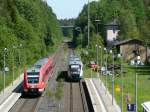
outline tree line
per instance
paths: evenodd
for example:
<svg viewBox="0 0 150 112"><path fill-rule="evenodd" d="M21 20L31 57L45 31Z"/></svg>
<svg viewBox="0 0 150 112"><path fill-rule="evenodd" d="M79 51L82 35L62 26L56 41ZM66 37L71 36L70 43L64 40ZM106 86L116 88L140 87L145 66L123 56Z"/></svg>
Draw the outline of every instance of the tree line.
<svg viewBox="0 0 150 112"><path fill-rule="evenodd" d="M117 21L119 25L119 30L120 30L118 38L120 40L131 38L135 38L141 40L143 40L146 44L150 44L150 31L149 33L150 27L150 4L149 0L101 0L97 2L91 2L90 5L90 35L91 39L90 41L94 40L97 41L97 40L93 38L96 38L96 28L97 28L95 20L100 20L99 27L99 36L102 38L99 38L101 43L103 44L105 36L105 25L108 23L114 21L112 20L117 20ZM81 28L84 35L83 38L83 46L87 46L87 25L88 5L86 4L83 8L83 9L75 21L75 25ZM78 37L78 40L80 38L79 34L78 34L74 37ZM93 43L91 43L90 45L92 48Z"/></svg>
<svg viewBox="0 0 150 112"><path fill-rule="evenodd" d="M15 59L17 65L18 57L18 51L20 52L21 56L21 60L22 64L30 64L41 57L46 55L53 51L54 51L61 41L62 33L57 19L51 8L46 3L41 0L0 0L0 60L0 68L2 71L3 65L3 60L4 48L7 48L8 50L6 54L7 59L6 62L8 66L12 65L12 56L14 56L16 60Z"/></svg>

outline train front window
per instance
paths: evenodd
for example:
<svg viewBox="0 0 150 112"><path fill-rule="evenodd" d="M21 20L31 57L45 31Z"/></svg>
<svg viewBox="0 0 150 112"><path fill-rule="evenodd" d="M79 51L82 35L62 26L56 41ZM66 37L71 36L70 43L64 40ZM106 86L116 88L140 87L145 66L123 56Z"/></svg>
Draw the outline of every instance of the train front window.
<svg viewBox="0 0 150 112"><path fill-rule="evenodd" d="M32 84L40 82L39 81L39 72L29 72L27 73L28 77L28 83L32 83Z"/></svg>
<svg viewBox="0 0 150 112"><path fill-rule="evenodd" d="M71 69L72 73L74 71L80 71L80 66L78 65L71 65L70 71Z"/></svg>
<svg viewBox="0 0 150 112"><path fill-rule="evenodd" d="M28 77L28 83L32 83L32 84L40 82L39 81L39 77Z"/></svg>
<svg viewBox="0 0 150 112"><path fill-rule="evenodd" d="M39 72L28 72L27 75L30 76L34 76L32 75L36 76L34 75L39 75Z"/></svg>

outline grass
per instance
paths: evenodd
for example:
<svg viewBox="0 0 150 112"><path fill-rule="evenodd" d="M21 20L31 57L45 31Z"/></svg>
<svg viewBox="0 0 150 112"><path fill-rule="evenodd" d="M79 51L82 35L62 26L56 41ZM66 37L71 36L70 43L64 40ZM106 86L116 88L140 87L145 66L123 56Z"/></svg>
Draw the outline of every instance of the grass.
<svg viewBox="0 0 150 112"><path fill-rule="evenodd" d="M60 100L63 95L63 87L64 85L62 80L59 80L57 83L56 90L54 91L52 91L48 89L46 89L46 91L45 95L50 97L54 97L58 100Z"/></svg>
<svg viewBox="0 0 150 112"><path fill-rule="evenodd" d="M83 70L84 78L92 78L90 77L95 78L97 77L97 75L96 71L91 70L89 67L85 66L84 65Z"/></svg>
<svg viewBox="0 0 150 112"><path fill-rule="evenodd" d="M142 110L141 103L146 102L144 101L149 101L150 99L150 85L149 87L150 83L150 75L147 73L150 73L147 69L147 67L141 67L143 68L138 67L136 71L137 71L138 74L139 72L137 80L138 84L138 112L141 112ZM126 66L128 67L124 68L123 68L125 72L126 73L123 73L123 103L124 105L123 106L124 112L126 111L126 103L127 105L126 97L128 93L130 97L130 103L135 103L135 67ZM112 92L112 76L108 76L107 81L108 82L108 86L107 86L111 94ZM118 104L120 105L121 93L122 92L116 92L115 90L115 97L116 99ZM121 88L121 76L119 75L120 76L115 77L115 88L118 84ZM107 76L102 76L103 83L104 82L106 82L106 78L105 77Z"/></svg>
<svg viewBox="0 0 150 112"><path fill-rule="evenodd" d="M122 63L124 64L123 71L123 86L123 111L126 112L127 102L127 94L129 97L130 103L134 103L135 105L135 75L136 71L138 74L137 83L138 105L138 112L140 112L142 111L142 107L141 105L143 102L150 101L150 70L150 66L139 67L139 65L137 68L132 66L130 66L126 63ZM112 93L112 76L110 75L108 76L100 76L100 79L101 77L103 82L108 88L110 93ZM84 76L85 78L96 77L96 72L92 71L91 73L91 69L85 65L83 69L84 69ZM120 70L118 70L118 74L115 75L115 89L118 85L121 89L121 81ZM115 90L115 98L119 106L121 103L121 92L116 92ZM81 51L78 47L77 52L79 55Z"/></svg>

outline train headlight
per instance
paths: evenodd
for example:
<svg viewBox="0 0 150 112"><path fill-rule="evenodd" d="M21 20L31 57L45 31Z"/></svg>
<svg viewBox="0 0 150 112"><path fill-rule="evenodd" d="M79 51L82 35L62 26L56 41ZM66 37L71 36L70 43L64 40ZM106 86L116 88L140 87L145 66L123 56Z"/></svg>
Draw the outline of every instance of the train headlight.
<svg viewBox="0 0 150 112"><path fill-rule="evenodd" d="M28 89L24 89L25 92L28 92Z"/></svg>

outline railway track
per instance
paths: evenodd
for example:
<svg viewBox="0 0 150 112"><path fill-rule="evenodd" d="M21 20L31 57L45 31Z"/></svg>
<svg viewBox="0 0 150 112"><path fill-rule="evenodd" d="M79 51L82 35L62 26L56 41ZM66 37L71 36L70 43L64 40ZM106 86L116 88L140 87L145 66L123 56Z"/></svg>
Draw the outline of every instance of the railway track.
<svg viewBox="0 0 150 112"><path fill-rule="evenodd" d="M21 96L16 103L11 109L9 112L37 112L39 108L39 107L45 96L41 95L43 96L37 97L39 96L35 97L37 96ZM61 55L62 56L60 51L64 51L62 49L64 48L60 48L56 55L55 61L56 60L57 60L56 63L57 63L55 67L54 68L53 77L51 77L50 82L49 80L48 85L47 88L51 88L53 87L48 87L48 86L52 84L49 84L53 82L56 80L57 71L56 73L57 70L56 67L57 69L60 59ZM22 91L21 89L20 93Z"/></svg>
<svg viewBox="0 0 150 112"><path fill-rule="evenodd" d="M84 108L83 104L81 92L80 86L79 82L66 82L66 86L68 86L68 91L70 94L69 96L68 94L68 99L70 99L69 104L70 108L69 106L69 111L67 112L84 112L84 110L83 106ZM68 60L70 55L75 55L75 51L73 47L70 47L69 51Z"/></svg>
<svg viewBox="0 0 150 112"><path fill-rule="evenodd" d="M83 105L82 96L81 95L80 86L78 82L70 82L70 112L84 112Z"/></svg>
<svg viewBox="0 0 150 112"><path fill-rule="evenodd" d="M84 108L82 98L80 86L79 82L68 82L64 81L63 91L63 95L60 101L53 101L58 103L56 104L49 101L45 96L43 97L27 98L21 97L12 108L10 111L11 112L43 112L55 112L57 110L59 112L84 112ZM65 68L63 68L62 72L65 71L66 71L65 73L67 73L67 68L67 64L60 66ZM74 50L69 50L68 54L69 53L70 53L74 54ZM56 78L52 78L54 79L49 82L54 83ZM58 58L56 59L57 61L55 62L58 62ZM49 86L48 88L54 88ZM48 85L52 85L54 84L50 84ZM58 104L59 102L59 105L56 105ZM58 57L60 57L59 55ZM66 67L64 67L65 65ZM56 68L58 68L57 66Z"/></svg>
<svg viewBox="0 0 150 112"><path fill-rule="evenodd" d="M70 112L73 112L73 94L72 87L72 83L70 83Z"/></svg>
<svg viewBox="0 0 150 112"><path fill-rule="evenodd" d="M12 108L9 112L36 112L36 108L40 100L40 97L36 98L20 98Z"/></svg>

